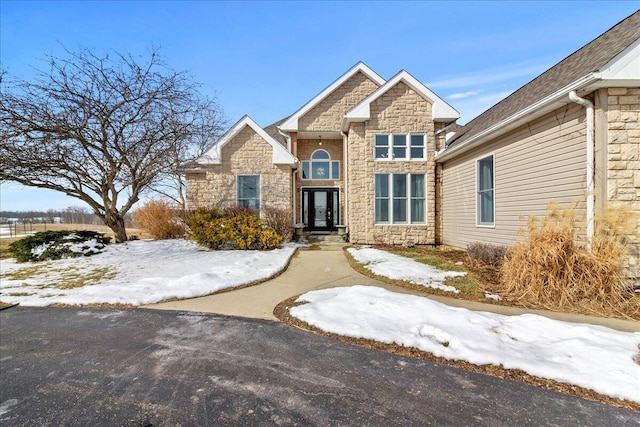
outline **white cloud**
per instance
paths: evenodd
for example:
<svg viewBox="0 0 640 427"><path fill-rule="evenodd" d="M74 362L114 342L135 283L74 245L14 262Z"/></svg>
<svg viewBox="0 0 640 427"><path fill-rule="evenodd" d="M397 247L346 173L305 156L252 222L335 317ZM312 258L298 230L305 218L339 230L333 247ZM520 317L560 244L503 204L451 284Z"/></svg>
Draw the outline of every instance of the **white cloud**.
<svg viewBox="0 0 640 427"><path fill-rule="evenodd" d="M455 93L448 96L446 97L449 99L455 100L456 99L462 99L473 96L477 95L483 92L484 91L478 90L480 91L470 91Z"/></svg>
<svg viewBox="0 0 640 427"><path fill-rule="evenodd" d="M427 83L426 86L432 89L463 88L467 87L493 84L517 78L532 78L544 71L548 66L541 64L522 63L515 64L510 67L504 67L481 70Z"/></svg>

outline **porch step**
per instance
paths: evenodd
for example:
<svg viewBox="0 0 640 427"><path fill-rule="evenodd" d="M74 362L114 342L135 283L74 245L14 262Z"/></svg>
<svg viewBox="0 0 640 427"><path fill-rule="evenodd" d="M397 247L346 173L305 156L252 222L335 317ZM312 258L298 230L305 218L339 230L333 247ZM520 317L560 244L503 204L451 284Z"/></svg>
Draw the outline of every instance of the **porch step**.
<svg viewBox="0 0 640 427"><path fill-rule="evenodd" d="M299 236L297 241L300 243L304 243L312 245L312 248L317 249L340 249L347 244L340 235L333 233L329 234L304 233L300 236Z"/></svg>

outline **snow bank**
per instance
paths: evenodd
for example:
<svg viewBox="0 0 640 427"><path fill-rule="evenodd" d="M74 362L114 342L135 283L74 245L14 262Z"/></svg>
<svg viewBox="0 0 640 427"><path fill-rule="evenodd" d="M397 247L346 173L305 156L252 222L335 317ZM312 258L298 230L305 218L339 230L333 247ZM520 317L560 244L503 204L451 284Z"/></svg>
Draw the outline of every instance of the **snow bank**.
<svg viewBox="0 0 640 427"><path fill-rule="evenodd" d="M299 297L298 301L309 303L291 308L291 315L325 331L356 338L363 338L415 348L452 360L464 360L478 365L491 364L509 369L521 369L530 374L588 388L605 395L640 402L640 365L634 361L640 350L640 333L619 332L605 327L559 321L532 314L509 316L450 307L423 297L395 293L376 287L354 286L346 288L333 288L309 292Z"/></svg>
<svg viewBox="0 0 640 427"><path fill-rule="evenodd" d="M3 277L0 286L2 302L16 303L26 306L44 306L57 303L74 305L95 304L100 303L142 305L173 298L189 298L207 295L220 290L244 285L271 277L284 269L296 249L295 245L286 245L281 249L269 251L210 251L191 241L181 240L165 240L161 241L135 241L107 246L102 254L86 257L43 262L18 264L13 260L0 260L0 267ZM112 278L104 279L95 284L73 289L63 289L65 274L85 274L106 269L114 273ZM5 275L38 265L44 273L25 280L11 280Z"/></svg>
<svg viewBox="0 0 640 427"><path fill-rule="evenodd" d="M459 290L452 286L444 285L445 278L463 276L467 273L461 272L443 271L431 266L416 261L412 259L396 255L388 252L367 247L360 248L349 248L348 251L354 258L358 262L363 264L367 269L377 275L387 277L391 279L407 281L414 284L455 293L459 293Z"/></svg>

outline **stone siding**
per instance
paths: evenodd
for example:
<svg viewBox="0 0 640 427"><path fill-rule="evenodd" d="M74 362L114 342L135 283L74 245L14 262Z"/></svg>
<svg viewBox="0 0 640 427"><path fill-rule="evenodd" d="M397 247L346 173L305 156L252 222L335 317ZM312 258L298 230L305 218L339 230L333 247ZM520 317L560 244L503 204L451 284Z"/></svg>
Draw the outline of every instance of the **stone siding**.
<svg viewBox="0 0 640 427"><path fill-rule="evenodd" d="M272 207L291 210L291 174L289 166L281 165L273 165L272 160L272 147L249 127L246 127L222 148L222 165L209 165L205 173L190 173L186 174L187 184L187 201L189 208L206 207L230 207L236 205L236 175L260 175L261 208Z"/></svg>
<svg viewBox="0 0 640 427"><path fill-rule="evenodd" d="M350 240L355 243L416 244L435 244L435 198L434 125L432 118L431 104L405 84L401 82L371 104L371 119L365 123L354 123L349 130L348 145L348 156L349 226ZM426 180L426 224L388 225L374 225L374 173L424 173ZM415 161L375 161L374 156L374 135L381 133L423 133L426 137L426 150L427 160Z"/></svg>
<svg viewBox="0 0 640 427"><path fill-rule="evenodd" d="M299 117L298 131L330 131L335 132L339 131L344 114L371 93L378 88L378 85L370 79L362 72L358 72L336 89L326 98L300 118Z"/></svg>
<svg viewBox="0 0 640 427"><path fill-rule="evenodd" d="M608 201L615 206L627 205L640 215L640 88L608 88L608 100L607 117L608 125L608 156L607 185ZM640 221L636 226L636 234L629 239L632 246L632 256L629 261L630 275L640 278Z"/></svg>

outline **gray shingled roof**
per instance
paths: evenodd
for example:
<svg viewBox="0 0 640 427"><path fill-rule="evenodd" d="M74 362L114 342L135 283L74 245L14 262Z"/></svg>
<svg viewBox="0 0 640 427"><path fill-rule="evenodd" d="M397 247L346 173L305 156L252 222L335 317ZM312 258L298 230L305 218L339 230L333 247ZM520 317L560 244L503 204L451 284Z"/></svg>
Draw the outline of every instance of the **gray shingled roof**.
<svg viewBox="0 0 640 427"><path fill-rule="evenodd" d="M607 31L504 99L465 125L449 144L458 144L491 127L533 104L556 92L566 86L591 73L599 70L616 56L640 38L640 9Z"/></svg>
<svg viewBox="0 0 640 427"><path fill-rule="evenodd" d="M283 135L278 132L278 127L290 117L288 116L274 123L263 128L266 133L286 148L288 144L287 145L287 140Z"/></svg>

